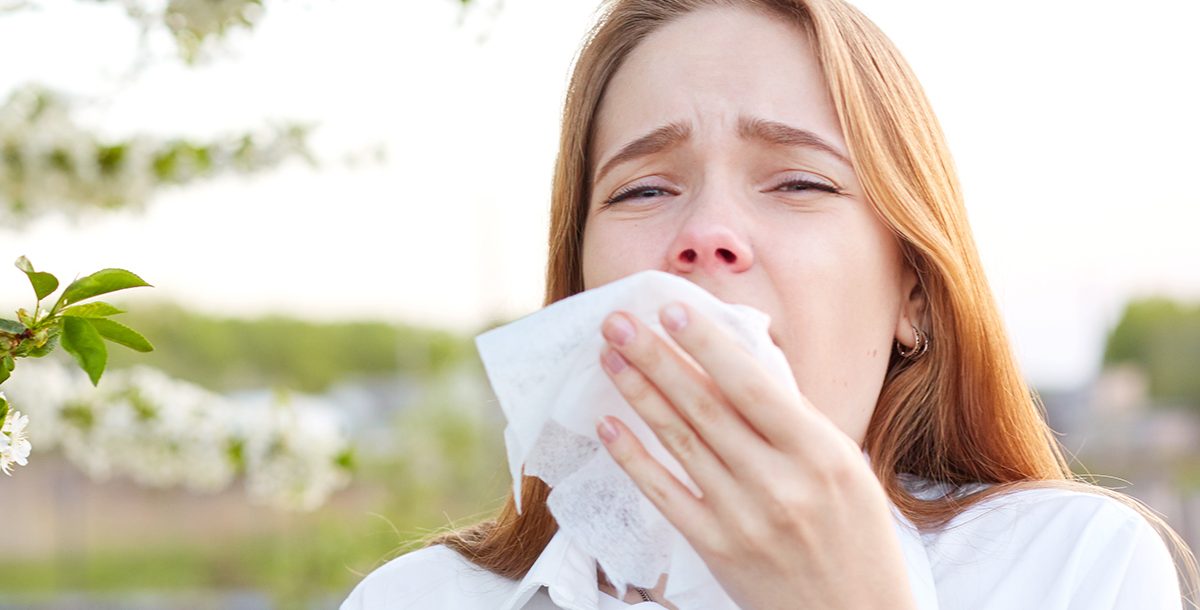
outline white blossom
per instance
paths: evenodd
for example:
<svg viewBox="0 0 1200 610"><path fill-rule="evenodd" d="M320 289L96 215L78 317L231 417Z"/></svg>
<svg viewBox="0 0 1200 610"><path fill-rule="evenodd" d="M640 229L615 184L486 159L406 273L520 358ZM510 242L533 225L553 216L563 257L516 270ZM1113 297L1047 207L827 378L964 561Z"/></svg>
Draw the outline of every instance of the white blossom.
<svg viewBox="0 0 1200 610"><path fill-rule="evenodd" d="M254 133L219 138L206 142L182 142L134 134L109 143L101 140L94 128L76 120L76 102L66 96L32 84L14 89L6 99L0 99L0 218L17 226L40 213L66 211L68 219L77 220L77 211L93 208L143 210L156 190L168 184L181 184L228 171L253 172L276 166L294 154L309 157L306 144L307 128L295 125L270 125Z"/></svg>
<svg viewBox="0 0 1200 610"><path fill-rule="evenodd" d="M96 481L123 475L144 486L159 488L181 487L197 492L215 492L226 488L242 473L250 500L285 509L310 510L322 505L331 493L349 483L349 474L337 461L350 446L335 412L328 404L312 399L264 405L236 401L145 366L107 371L99 387L92 387L83 372L70 365L48 359L23 363L21 374L13 376L5 386L38 422L31 432L43 448L59 448L69 460Z"/></svg>
<svg viewBox="0 0 1200 610"><path fill-rule="evenodd" d="M258 415L270 423L253 428L267 433L249 436L247 447L247 490L251 497L262 503L290 505L303 510L310 510L319 506L332 491L348 483L348 475L335 465L336 458L348 445L338 429L331 412L300 401L292 400L274 404Z"/></svg>
<svg viewBox="0 0 1200 610"><path fill-rule="evenodd" d="M0 470L11 476L11 468L13 463L24 466L31 451L31 444L27 437L26 429L29 421L29 417L18 411L14 410L8 413L0 430L0 437L4 438L3 445L0 449Z"/></svg>

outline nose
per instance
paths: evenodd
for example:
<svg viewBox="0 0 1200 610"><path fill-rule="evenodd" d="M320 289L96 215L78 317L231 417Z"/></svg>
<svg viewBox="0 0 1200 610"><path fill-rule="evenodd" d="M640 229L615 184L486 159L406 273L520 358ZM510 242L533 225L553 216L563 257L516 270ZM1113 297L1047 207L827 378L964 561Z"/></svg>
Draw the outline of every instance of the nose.
<svg viewBox="0 0 1200 610"><path fill-rule="evenodd" d="M706 202L694 201L695 208L685 221L668 252L668 264L671 270L681 273L701 271L711 274L723 272L739 273L753 265L753 253L735 217L738 212L735 206L721 206L720 202Z"/></svg>

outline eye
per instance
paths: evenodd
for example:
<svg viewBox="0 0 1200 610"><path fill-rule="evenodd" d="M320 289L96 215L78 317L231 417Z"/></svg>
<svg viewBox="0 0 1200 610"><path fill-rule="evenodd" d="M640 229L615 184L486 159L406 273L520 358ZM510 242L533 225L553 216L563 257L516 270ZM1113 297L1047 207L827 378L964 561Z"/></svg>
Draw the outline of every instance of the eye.
<svg viewBox="0 0 1200 610"><path fill-rule="evenodd" d="M786 192L802 192L810 190L817 190L841 195L842 191L833 185L813 180L803 179L792 179L778 186L775 190L783 190Z"/></svg>
<svg viewBox="0 0 1200 610"><path fill-rule="evenodd" d="M601 208L630 199L650 199L665 194L674 194L667 189L661 187L640 185L633 185L620 190L610 198L603 202ZM843 193L839 188L831 184L810 179L794 178L779 185L774 189L789 192L800 192L815 190L836 194Z"/></svg>
<svg viewBox="0 0 1200 610"><path fill-rule="evenodd" d="M657 194L664 193L669 194L670 192L663 188L650 186L638 186L634 185L620 190L609 199L604 202L603 207L626 200L635 198L642 199L647 199L652 198Z"/></svg>

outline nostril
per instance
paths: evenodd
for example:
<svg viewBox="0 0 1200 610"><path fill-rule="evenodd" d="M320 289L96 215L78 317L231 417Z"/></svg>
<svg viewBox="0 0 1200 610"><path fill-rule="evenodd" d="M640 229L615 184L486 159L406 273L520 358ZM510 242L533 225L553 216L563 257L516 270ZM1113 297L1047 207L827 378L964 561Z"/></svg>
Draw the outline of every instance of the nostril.
<svg viewBox="0 0 1200 610"><path fill-rule="evenodd" d="M736 261L737 256L730 251L724 248L719 248L717 251L718 255L728 263L732 263Z"/></svg>
<svg viewBox="0 0 1200 610"><path fill-rule="evenodd" d="M690 263L695 261L696 255L695 250L688 249L681 255L686 261Z"/></svg>

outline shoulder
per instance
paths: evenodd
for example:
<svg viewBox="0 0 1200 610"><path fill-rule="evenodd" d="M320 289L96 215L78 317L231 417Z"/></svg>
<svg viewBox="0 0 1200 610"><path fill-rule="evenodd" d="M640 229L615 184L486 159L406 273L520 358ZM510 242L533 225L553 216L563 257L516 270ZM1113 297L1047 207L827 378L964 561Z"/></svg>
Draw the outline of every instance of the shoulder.
<svg viewBox="0 0 1200 610"><path fill-rule="evenodd" d="M500 606L516 586L516 581L496 575L471 563L455 551L443 545L435 545L409 552L387 562L364 577L340 606L340 610L369 610L421 608L485 608L492 609Z"/></svg>
<svg viewBox="0 0 1200 610"><path fill-rule="evenodd" d="M1057 542L1087 534L1089 541L1132 538L1145 533L1157 534L1148 520L1134 508L1112 497L1099 492L1049 487L1033 487L1004 492L988 498L968 508L951 520L947 532L960 529L978 536L992 533L1036 535L1040 541Z"/></svg>
<svg viewBox="0 0 1200 610"><path fill-rule="evenodd" d="M1052 487L1031 487L1002 492L974 504L955 517L951 522L951 527L959 527L973 523L978 527L992 525L1038 529L1052 527L1072 529L1098 523L1117 526L1134 527L1145 520L1137 511L1113 498L1102 493Z"/></svg>
<svg viewBox="0 0 1200 610"><path fill-rule="evenodd" d="M1172 557L1161 535L1143 515L1129 505L1099 492L1042 487L1016 490L989 498L961 512L940 532L923 535L935 576L947 589L968 596L992 587L1026 597L1016 601L1044 600L1039 607L1180 608L1180 596Z"/></svg>

